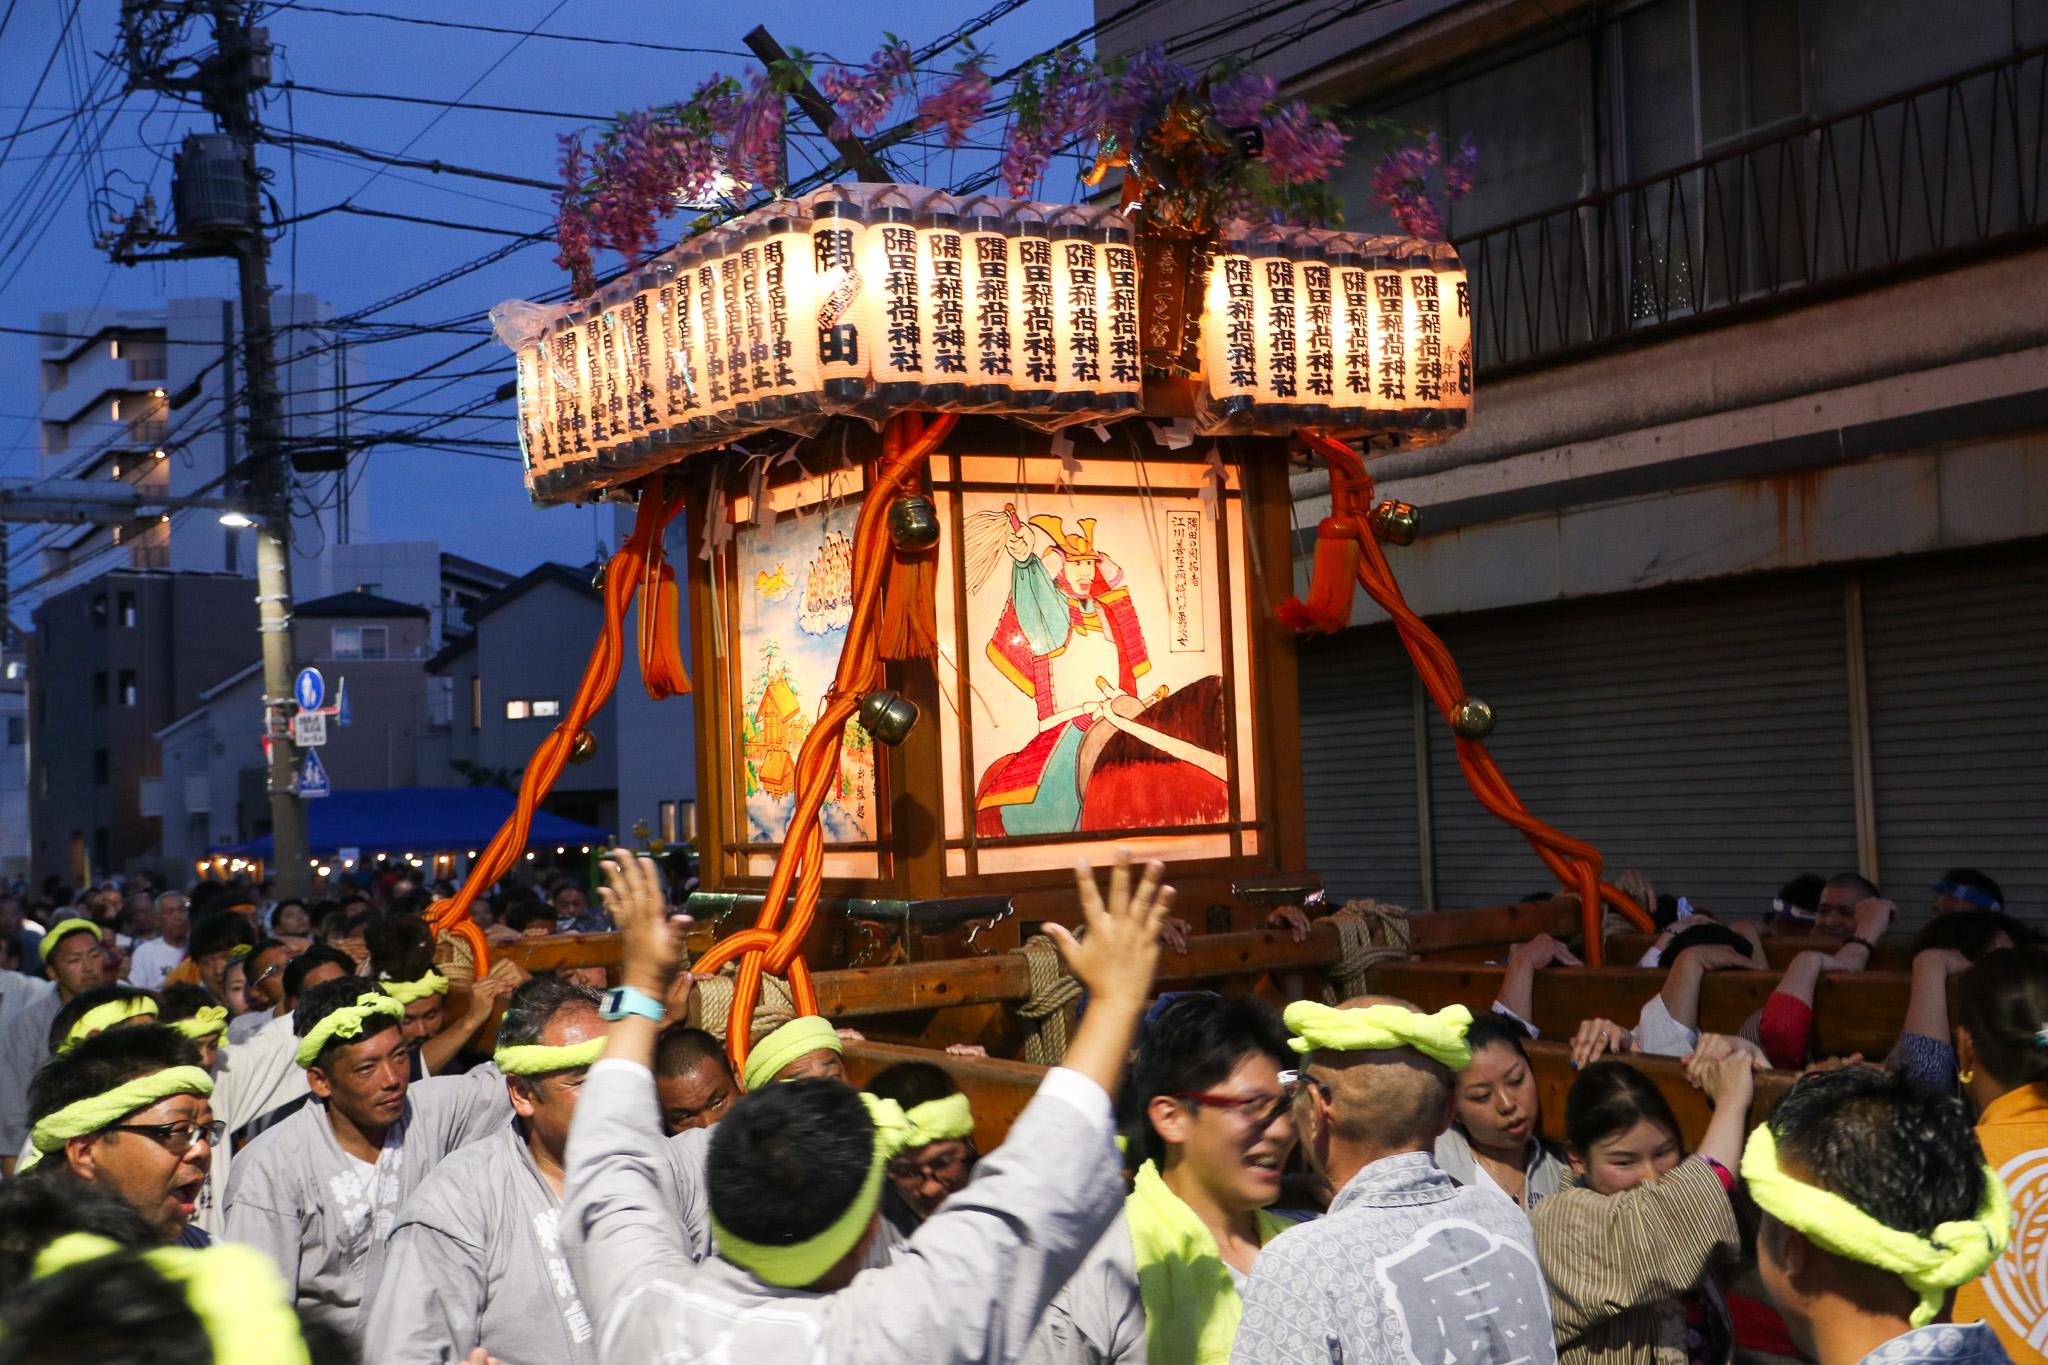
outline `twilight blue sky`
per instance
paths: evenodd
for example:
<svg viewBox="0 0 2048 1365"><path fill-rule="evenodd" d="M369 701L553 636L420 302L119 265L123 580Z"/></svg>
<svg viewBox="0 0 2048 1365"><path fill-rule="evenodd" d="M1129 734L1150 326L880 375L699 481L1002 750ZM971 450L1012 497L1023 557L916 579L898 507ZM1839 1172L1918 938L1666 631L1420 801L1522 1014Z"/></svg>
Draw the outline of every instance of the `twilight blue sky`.
<svg viewBox="0 0 2048 1365"><path fill-rule="evenodd" d="M874 6L814 3L687 5L658 0L619 6L583 0L306 0L306 7L264 5L280 84L557 111L567 117L485 112L272 89L262 118L273 129L540 180L554 179L558 136L614 111L685 98L706 75L749 67L740 37L762 22L787 46L862 62L878 43L885 22L915 46L952 30L987 8L983 0L885 12ZM77 306L152 307L168 297L232 293L232 264L212 260L117 268L93 248L88 196L104 184L137 199L147 183L168 215L171 153L186 132L212 128L204 112L143 91L117 100L121 84L105 57L116 53L119 0L13 0L0 42L0 326L35 328L39 312ZM369 540L439 539L445 549L519 573L546 559L587 562L598 530L593 512L531 508L515 464L456 453L387 447L368 455ZM321 148L265 146L258 153L287 216L341 203L498 229L545 230L552 220L548 193L535 189L375 165ZM293 228L274 251L272 281L322 295L341 314L377 301L503 245L505 237L332 213ZM508 297L536 297L567 282L541 244L379 315L379 321L427 324L472 314ZM0 333L0 477L35 473L34 338ZM976 37L996 54L995 70L1067 38L1092 22L1088 0L1030 0ZM366 406L395 413L441 413L493 391L510 372L510 356L493 342L439 372L505 371L456 380L436 393L417 383ZM362 348L371 382L412 374L479 338L435 333ZM987 162L977 153L911 152L898 163L902 175L942 186ZM541 32L730 50L739 56L677 53L517 36L537 27ZM514 30L513 34L482 33L316 11L316 1L329 10L364 10ZM508 416L448 427L450 435L511 438ZM31 577L34 528L15 529L15 581ZM363 415L354 430L404 424L406 417ZM68 116L103 99L84 119Z"/></svg>

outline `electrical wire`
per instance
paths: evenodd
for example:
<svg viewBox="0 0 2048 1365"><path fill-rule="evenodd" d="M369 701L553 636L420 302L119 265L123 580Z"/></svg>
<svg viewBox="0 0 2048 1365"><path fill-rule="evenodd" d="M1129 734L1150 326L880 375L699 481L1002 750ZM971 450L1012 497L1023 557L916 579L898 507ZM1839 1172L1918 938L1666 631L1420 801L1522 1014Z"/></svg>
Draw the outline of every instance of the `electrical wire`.
<svg viewBox="0 0 2048 1365"><path fill-rule="evenodd" d="M280 0L271 7L271 13L283 10L325 14L343 17L367 18L432 27L577 43L634 48L656 51L747 58L750 54L739 50L668 45L641 41L528 31L372 11L349 10L299 3L295 0Z"/></svg>
<svg viewBox="0 0 2048 1365"><path fill-rule="evenodd" d="M611 116L432 99L425 97L341 90L311 86L292 81L286 81L270 88L288 91L294 90L328 97L413 104L474 111L525 115L593 123L607 121ZM1014 0L1024 4L1027 0Z"/></svg>

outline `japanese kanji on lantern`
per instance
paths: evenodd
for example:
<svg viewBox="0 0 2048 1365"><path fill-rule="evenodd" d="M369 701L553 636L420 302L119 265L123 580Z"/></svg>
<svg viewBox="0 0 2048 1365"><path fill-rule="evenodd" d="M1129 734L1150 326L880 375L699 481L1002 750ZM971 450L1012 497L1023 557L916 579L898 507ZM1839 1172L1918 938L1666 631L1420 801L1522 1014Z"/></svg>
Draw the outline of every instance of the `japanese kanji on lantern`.
<svg viewBox="0 0 2048 1365"><path fill-rule="evenodd" d="M1145 414L1140 335L1141 260L1133 218L1120 205L1064 206L983 196L966 198L913 186L848 184L769 204L680 244L588 299L562 309L519 351L519 424L532 494L544 502L581 497L675 459L770 429L811 436L837 413L880 423L896 411L993 412L1042 431ZM1462 431L1472 404L1469 293L1451 248L1414 240L1225 221L1194 265L1209 281L1202 297L1196 435L1285 434L1306 424L1433 441Z"/></svg>

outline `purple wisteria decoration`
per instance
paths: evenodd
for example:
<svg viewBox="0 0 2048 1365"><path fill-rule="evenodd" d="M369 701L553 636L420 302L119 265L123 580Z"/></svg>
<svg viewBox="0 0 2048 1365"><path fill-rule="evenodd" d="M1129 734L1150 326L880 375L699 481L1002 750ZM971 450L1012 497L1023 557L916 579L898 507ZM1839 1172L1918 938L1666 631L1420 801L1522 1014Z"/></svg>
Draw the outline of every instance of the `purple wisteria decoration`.
<svg viewBox="0 0 2048 1365"><path fill-rule="evenodd" d="M1471 190L1477 152L1469 134L1462 138L1458 148L1448 159L1442 156L1437 135L1432 132L1421 146L1405 146L1387 156L1375 170L1370 193L1375 207L1384 208L1406 234L1431 241L1444 241L1447 206ZM1441 166L1443 189L1440 201L1431 188L1431 169Z"/></svg>

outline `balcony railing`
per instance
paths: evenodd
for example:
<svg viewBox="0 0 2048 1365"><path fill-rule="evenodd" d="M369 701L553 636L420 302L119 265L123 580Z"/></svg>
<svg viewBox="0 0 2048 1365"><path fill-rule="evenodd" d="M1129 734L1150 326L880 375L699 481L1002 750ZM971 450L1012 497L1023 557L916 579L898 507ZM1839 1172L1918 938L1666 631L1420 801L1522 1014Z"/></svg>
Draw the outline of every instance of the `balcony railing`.
<svg viewBox="0 0 2048 1365"><path fill-rule="evenodd" d="M139 382L161 381L167 377L167 358L163 357L130 358L127 363L130 381Z"/></svg>
<svg viewBox="0 0 2048 1365"><path fill-rule="evenodd" d="M1849 286L1903 269L1925 268L2040 237L2048 223L2044 196L2044 125L2048 125L2048 44L1892 98L1742 144L1658 176L1628 184L1456 241L1476 295L1476 366L1496 374L1547 364L1662 329L1785 302L1803 291Z"/></svg>

